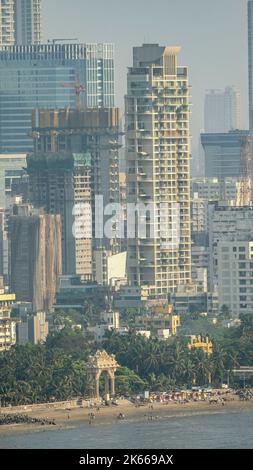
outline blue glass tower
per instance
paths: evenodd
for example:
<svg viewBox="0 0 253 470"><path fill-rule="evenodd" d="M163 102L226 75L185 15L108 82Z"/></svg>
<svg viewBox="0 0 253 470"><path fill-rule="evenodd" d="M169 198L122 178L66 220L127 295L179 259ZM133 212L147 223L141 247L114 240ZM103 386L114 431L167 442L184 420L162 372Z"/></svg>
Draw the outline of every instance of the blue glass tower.
<svg viewBox="0 0 253 470"><path fill-rule="evenodd" d="M18 46L1 46L0 51L0 153L26 153L32 151L33 147L31 134L31 117L33 108L54 108L75 107L77 103L75 85L79 82L84 85L84 91L81 95L81 105L85 107L99 108L103 107L112 108L115 104L114 79L114 46L110 44L55 44L49 44Z"/></svg>

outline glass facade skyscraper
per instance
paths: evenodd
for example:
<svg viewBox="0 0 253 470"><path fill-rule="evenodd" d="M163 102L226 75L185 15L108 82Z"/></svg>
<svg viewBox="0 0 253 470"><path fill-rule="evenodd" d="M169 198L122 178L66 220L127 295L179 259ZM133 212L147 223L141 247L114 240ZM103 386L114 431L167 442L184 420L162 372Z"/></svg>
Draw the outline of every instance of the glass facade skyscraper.
<svg viewBox="0 0 253 470"><path fill-rule="evenodd" d="M223 182L226 178L238 178L241 173L241 154L242 138L248 135L248 130L237 130L226 133L205 133L201 134L201 141L205 154L205 177L216 178Z"/></svg>
<svg viewBox="0 0 253 470"><path fill-rule="evenodd" d="M36 108L56 108L75 107L77 103L76 96L76 84L79 82L84 85L85 90L81 95L81 105L85 107L105 107L110 108L115 105L114 78L114 46L110 44L56 44L2 47L0 51L0 153L26 153L33 150L31 134L31 120L32 110Z"/></svg>
<svg viewBox="0 0 253 470"><path fill-rule="evenodd" d="M241 104L240 90L235 87L226 87L225 90L210 90L206 93L205 100L204 118L205 122L204 125L206 133L225 133L231 130L240 129L241 127L241 121L240 117L241 113Z"/></svg>
<svg viewBox="0 0 253 470"><path fill-rule="evenodd" d="M249 127L252 134L253 132L253 1L251 0L248 3L248 58L249 64L248 62L249 72Z"/></svg>

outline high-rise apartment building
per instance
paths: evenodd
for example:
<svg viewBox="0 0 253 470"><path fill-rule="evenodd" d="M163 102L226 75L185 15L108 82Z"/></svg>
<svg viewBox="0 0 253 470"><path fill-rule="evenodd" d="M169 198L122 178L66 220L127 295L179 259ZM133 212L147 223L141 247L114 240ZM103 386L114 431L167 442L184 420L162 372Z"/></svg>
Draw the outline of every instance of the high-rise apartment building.
<svg viewBox="0 0 253 470"><path fill-rule="evenodd" d="M39 44L41 41L41 0L0 0L0 46L10 46L15 44L20 45L24 45Z"/></svg>
<svg viewBox="0 0 253 470"><path fill-rule="evenodd" d="M5 45L7 46L14 45L15 41L14 26L14 0L0 0L0 46Z"/></svg>
<svg viewBox="0 0 253 470"><path fill-rule="evenodd" d="M242 314L253 314L253 241L222 241L218 243L217 250L218 276L218 287L219 309L221 313L225 305L233 317L238 317Z"/></svg>
<svg viewBox="0 0 253 470"><path fill-rule="evenodd" d="M218 255L218 249L217 247L220 242L231 242L233 241L240 242L252 241L253 225L253 207L236 207L215 203L210 206L209 215L209 244L210 260L209 275L210 289L213 290L213 288L218 282L218 273L217 269L218 263L217 259Z"/></svg>
<svg viewBox="0 0 253 470"><path fill-rule="evenodd" d="M14 0L14 22L15 40L15 44L19 45L23 45L38 44L41 42L41 0Z"/></svg>
<svg viewBox="0 0 253 470"><path fill-rule="evenodd" d="M205 98L204 121L205 133L228 133L230 130L241 129L241 105L240 90L235 87L227 87L224 91L220 90L209 90L206 94Z"/></svg>
<svg viewBox="0 0 253 470"><path fill-rule="evenodd" d="M150 205L156 208L156 219L154 223L146 216L147 227L146 238L141 237L137 229L137 236L128 239L128 277L131 286L148 287L150 298L167 298L168 293L175 291L178 285L190 283L191 279L190 195L190 144L189 121L190 106L189 101L188 68L177 66L177 58L180 47L161 47L156 44L146 44L133 50L133 65L128 72L128 87L126 99L126 131L128 203ZM166 230L164 230L164 219L161 206L166 206L167 213L165 218ZM180 236L175 227L175 221L180 223ZM139 216L138 229L143 221Z"/></svg>
<svg viewBox="0 0 253 470"><path fill-rule="evenodd" d="M77 106L76 92L77 84L80 83L84 85L84 90L80 97L81 105L86 107L99 108L105 107L110 108L114 106L114 46L110 44L55 44L4 47L0 48L0 153L27 153L33 151L33 144L31 134L32 125L31 120L32 111L36 108L53 109L61 109L67 107L73 108Z"/></svg>
<svg viewBox="0 0 253 470"><path fill-rule="evenodd" d="M249 128L252 136L253 132L253 1L249 0L248 3L248 57L249 79Z"/></svg>
<svg viewBox="0 0 253 470"><path fill-rule="evenodd" d="M43 207L46 213L61 214L62 224L63 270L64 274L78 274L86 278L92 278L92 249L97 248L115 249L115 241L105 239L103 233L100 240L95 240L94 228L95 216L95 196L103 196L103 203L102 212L98 215L103 227L103 208L110 203L118 203L120 199L119 188L119 108L95 109L89 109L36 110L33 114L34 152L28 159L28 171L30 183L31 200L36 207ZM77 221L76 226L83 227L83 234L74 237L73 224ZM92 240L92 225L93 229L93 243Z"/></svg>

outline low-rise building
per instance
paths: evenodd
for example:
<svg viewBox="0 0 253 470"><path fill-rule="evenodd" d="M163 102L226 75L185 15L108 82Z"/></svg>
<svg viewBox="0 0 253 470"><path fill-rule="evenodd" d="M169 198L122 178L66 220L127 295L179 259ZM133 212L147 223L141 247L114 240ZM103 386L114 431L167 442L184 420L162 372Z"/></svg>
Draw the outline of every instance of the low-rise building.
<svg viewBox="0 0 253 470"><path fill-rule="evenodd" d="M180 320L180 316L173 312L173 307L170 303L166 305L161 305L151 306L148 314L138 315L135 320L135 327L137 331L141 330L150 331L152 337L160 339L166 339L177 334L177 328L181 326Z"/></svg>
<svg viewBox="0 0 253 470"><path fill-rule="evenodd" d="M92 334L94 336L94 340L97 341L101 341L104 339L106 332L114 330L115 331L119 333L120 331L120 317L119 312L118 312L111 310L107 310L101 314L100 320L101 322L93 327L88 327L88 332Z"/></svg>
<svg viewBox="0 0 253 470"><path fill-rule="evenodd" d="M102 249L100 250L94 250L94 270L96 273L96 282L100 285L110 286L114 286L118 281L122 282L127 283L127 275L126 268L127 256L127 252L123 252L115 254L111 252Z"/></svg>
<svg viewBox="0 0 253 470"><path fill-rule="evenodd" d="M89 283L82 281L80 276L72 275L64 275L59 277L58 284L57 292L55 302L53 307L55 311L64 310L62 311L75 310L79 311L83 313L85 304L89 303L93 303L102 307L105 308L105 298L108 292L108 288L99 285L95 283Z"/></svg>
<svg viewBox="0 0 253 470"><path fill-rule="evenodd" d="M15 329L16 325L15 321L12 320L10 314L10 309L6 308L1 308L0 311L0 352L2 352L8 350L13 346L16 344L16 333Z"/></svg>
<svg viewBox="0 0 253 470"><path fill-rule="evenodd" d="M191 335L190 337L190 341L188 344L188 345L189 350L197 349L201 350L206 354L210 356L213 352L213 345L209 337L207 335L204 339L201 335L195 336L197 335Z"/></svg>
<svg viewBox="0 0 253 470"><path fill-rule="evenodd" d="M120 290L115 294L114 299L114 304L115 308L120 309L131 308L135 308L140 309L144 307L148 301L149 289L144 287L140 288L141 287L129 286L122 286Z"/></svg>
<svg viewBox="0 0 253 470"><path fill-rule="evenodd" d="M169 302L173 304L175 314L176 313L183 313L200 312L207 311L207 300L208 294L201 289L196 285L192 284L191 286L179 286L178 291L169 295Z"/></svg>
<svg viewBox="0 0 253 470"><path fill-rule="evenodd" d="M26 344L24 343L30 342L35 345L40 343L44 343L46 341L49 331L48 323L46 320L46 316L45 312L38 312L35 316L23 317L16 325L16 329L17 345Z"/></svg>
<svg viewBox="0 0 253 470"><path fill-rule="evenodd" d="M0 308L10 307L14 304L16 299L16 295L12 293L0 293Z"/></svg>

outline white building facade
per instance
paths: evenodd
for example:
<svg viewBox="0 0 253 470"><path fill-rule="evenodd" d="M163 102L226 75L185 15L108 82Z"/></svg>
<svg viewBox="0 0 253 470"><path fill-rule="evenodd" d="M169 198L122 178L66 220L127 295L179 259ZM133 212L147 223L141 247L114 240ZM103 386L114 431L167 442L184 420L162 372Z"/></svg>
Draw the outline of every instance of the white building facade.
<svg viewBox="0 0 253 470"><path fill-rule="evenodd" d="M237 207L223 206L218 204L211 207L210 214L209 248L210 252L210 258L209 277L210 287L211 291L218 282L218 242L231 242L235 241L248 242L252 240L253 226L253 207Z"/></svg>
<svg viewBox="0 0 253 470"><path fill-rule="evenodd" d="M141 47L134 48L133 57L133 65L128 72L128 89L126 99L126 134L128 202L134 204L153 205L157 210L154 222L147 217L147 236L143 238L137 233L135 238L128 239L128 278L131 286L148 287L150 298L166 298L169 292L174 292L178 285L190 283L191 279L190 196L190 143L189 120L190 106L189 99L188 68L177 66L177 58L180 51L180 47L161 47L156 44L146 44ZM168 206L167 220L168 230L163 234L163 220L160 208L162 203ZM175 219L177 215L180 222L180 235L176 244L172 243ZM180 209L175 217L175 207ZM155 236L150 235L155 227ZM138 220L138 229L142 221Z"/></svg>
<svg viewBox="0 0 253 470"><path fill-rule="evenodd" d="M221 312L224 307L225 306L233 317L238 317L242 314L253 314L253 241L246 242L236 241L218 242L218 252L217 256L218 266L218 287L219 311Z"/></svg>

